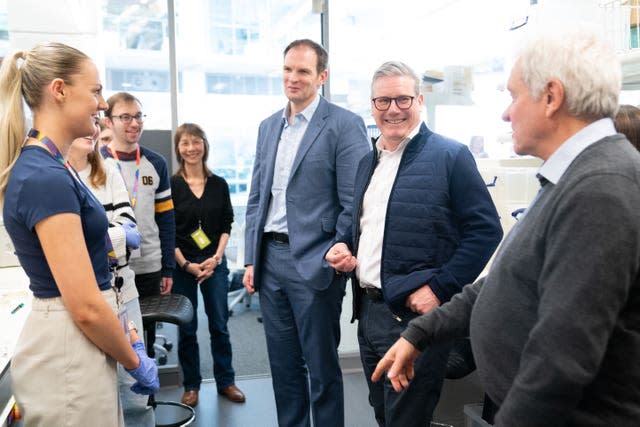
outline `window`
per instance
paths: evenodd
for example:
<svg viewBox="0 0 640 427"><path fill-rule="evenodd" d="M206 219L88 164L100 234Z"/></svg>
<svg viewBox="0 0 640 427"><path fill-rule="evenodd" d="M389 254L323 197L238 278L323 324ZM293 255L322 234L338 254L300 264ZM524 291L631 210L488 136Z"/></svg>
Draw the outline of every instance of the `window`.
<svg viewBox="0 0 640 427"><path fill-rule="evenodd" d="M491 7L491 18L481 20L476 17L486 15L486 3L467 1L456 2L409 0L400 8L383 8L381 0L354 0L347 2L332 1L329 8L330 34L331 94L332 100L361 115L365 120L370 136L378 133L370 113L371 81L374 70L386 61L397 60L407 63L423 79L422 92L425 98L424 120L431 129L468 144L472 135L483 135L488 153L498 156L509 156L509 146L499 142L501 135L509 132L509 126L500 119L506 96L501 90L507 77L503 63L508 52L505 40L510 40L509 31L512 2L501 0ZM442 75L442 79L431 79L432 71Z"/></svg>
<svg viewBox="0 0 640 427"><path fill-rule="evenodd" d="M162 50L166 43L167 37L167 25L166 0L141 0L137 1L107 0L104 8L103 27L108 30L118 34L120 48L157 51Z"/></svg>
<svg viewBox="0 0 640 427"><path fill-rule="evenodd" d="M170 77L168 71L150 70L120 69L109 68L106 73L107 77L106 81L108 90L113 91L131 91L154 92L164 92L168 93L170 90ZM182 81L179 74L179 82Z"/></svg>
<svg viewBox="0 0 640 427"><path fill-rule="evenodd" d="M212 73L206 73L206 85L208 93L225 94L267 95L279 95L281 90L281 78L275 77L267 77L260 75L251 75Z"/></svg>

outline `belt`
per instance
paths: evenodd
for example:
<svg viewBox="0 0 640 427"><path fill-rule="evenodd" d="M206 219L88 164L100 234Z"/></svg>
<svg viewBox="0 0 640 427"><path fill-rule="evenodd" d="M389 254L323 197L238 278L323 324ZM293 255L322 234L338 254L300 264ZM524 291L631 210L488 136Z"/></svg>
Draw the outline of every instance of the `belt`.
<svg viewBox="0 0 640 427"><path fill-rule="evenodd" d="M373 300L376 301L383 301L384 299L383 294L381 290L375 287L363 287L365 288L361 288L364 296L368 297Z"/></svg>
<svg viewBox="0 0 640 427"><path fill-rule="evenodd" d="M280 243L288 244L289 242L289 238L288 234L284 233L272 232L265 232L263 235L263 239L268 240L274 241Z"/></svg>

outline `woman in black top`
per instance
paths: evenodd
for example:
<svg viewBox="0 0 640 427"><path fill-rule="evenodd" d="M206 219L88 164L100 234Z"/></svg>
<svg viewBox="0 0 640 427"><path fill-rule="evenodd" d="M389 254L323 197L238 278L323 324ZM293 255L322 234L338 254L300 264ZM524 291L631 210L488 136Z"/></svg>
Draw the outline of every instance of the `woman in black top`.
<svg viewBox="0 0 640 427"><path fill-rule="evenodd" d="M196 124L186 123L178 127L174 139L175 154L180 163L180 168L170 181L175 212L176 230L175 258L178 266L174 271L173 292L187 296L197 311L197 289L201 291L207 316L214 364L214 375L218 393L236 403L245 402L245 395L235 386L235 374L232 364L232 352L227 325L228 317L227 293L229 288L227 261L224 252L230 235L233 214L227 182L214 174L205 166L210 148L203 129ZM197 405L199 388L201 383L199 348L197 340L197 314L188 325L180 327L179 342L179 358L184 374L183 384L185 391L181 401L191 406Z"/></svg>

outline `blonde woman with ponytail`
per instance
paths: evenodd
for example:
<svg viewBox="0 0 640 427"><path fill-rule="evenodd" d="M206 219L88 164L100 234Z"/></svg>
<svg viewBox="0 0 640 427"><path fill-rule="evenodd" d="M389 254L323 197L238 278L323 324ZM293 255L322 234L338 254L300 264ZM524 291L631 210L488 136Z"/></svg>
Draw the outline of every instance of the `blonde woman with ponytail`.
<svg viewBox="0 0 640 427"><path fill-rule="evenodd" d="M100 112L107 108L96 66L83 52L59 43L47 43L5 58L0 71L0 199L3 206L3 219L19 260L28 277L34 297L31 311L20 336L11 363L12 390L24 416L24 426L90 425L110 427L123 425L116 379L116 361L120 362L137 381L131 389L148 395L158 389L157 367L146 355L142 343L133 332L129 341L118 315L118 301L113 287L114 277L109 268L113 263L112 246L107 236L107 220L103 208L64 159L74 138L93 134L96 130ZM26 130L23 101L31 111L34 128Z"/></svg>

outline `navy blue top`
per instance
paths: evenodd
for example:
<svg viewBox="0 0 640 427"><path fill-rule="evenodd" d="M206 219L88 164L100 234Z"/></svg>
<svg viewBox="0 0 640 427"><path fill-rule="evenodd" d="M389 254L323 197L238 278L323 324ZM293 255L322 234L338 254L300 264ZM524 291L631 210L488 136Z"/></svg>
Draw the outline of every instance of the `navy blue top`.
<svg viewBox="0 0 640 427"><path fill-rule="evenodd" d="M5 227L14 245L16 254L30 281L30 289L37 298L47 298L60 296L59 290L51 273L35 230L35 225L48 217L63 213L74 213L80 215L85 240L97 281L101 290L109 289L111 285L111 274L108 263L106 238L108 223L103 207L91 194L89 190L44 148L37 146L25 146L22 151L11 173L6 190L3 213Z"/></svg>

